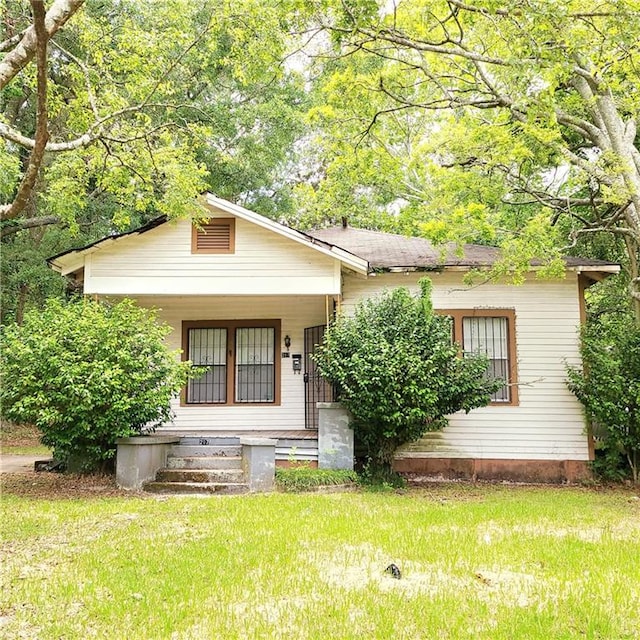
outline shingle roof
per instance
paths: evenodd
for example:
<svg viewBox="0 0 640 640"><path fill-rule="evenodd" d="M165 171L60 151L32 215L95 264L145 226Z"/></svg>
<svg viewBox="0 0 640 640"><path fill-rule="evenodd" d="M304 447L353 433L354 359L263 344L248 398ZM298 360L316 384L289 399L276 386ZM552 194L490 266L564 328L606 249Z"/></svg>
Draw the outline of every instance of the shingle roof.
<svg viewBox="0 0 640 640"><path fill-rule="evenodd" d="M349 259L348 253L358 262L366 261L356 267L366 270L366 262L370 269L426 269L440 269L448 267L458 267L467 268L492 266L499 259L499 248L481 245L465 244L461 249L452 243L436 247L427 239L347 227L332 227L305 232L292 231L301 239L305 239L326 251L342 252L342 259ZM142 234L167 222L167 216L161 216L134 230L107 236L85 246L69 250L48 258L47 262L53 267L58 259L74 254L78 254L130 235ZM601 270L611 272L619 271L619 265L601 260L568 256L565 260L568 267L582 267L592 271ZM263 217L208 194L209 202L225 210L231 208L234 215L242 213L259 222ZM284 229L289 228L269 220L269 225Z"/></svg>
<svg viewBox="0 0 640 640"><path fill-rule="evenodd" d="M311 236L339 247L367 260L372 268L384 269L401 268L437 268L457 266L464 267L483 267L493 265L499 257L500 253L498 248L482 245L464 244L461 251L452 243L441 246L435 246L427 239L347 227L333 227L306 232ZM565 259L567 266L610 266L614 264L600 260L569 257Z"/></svg>

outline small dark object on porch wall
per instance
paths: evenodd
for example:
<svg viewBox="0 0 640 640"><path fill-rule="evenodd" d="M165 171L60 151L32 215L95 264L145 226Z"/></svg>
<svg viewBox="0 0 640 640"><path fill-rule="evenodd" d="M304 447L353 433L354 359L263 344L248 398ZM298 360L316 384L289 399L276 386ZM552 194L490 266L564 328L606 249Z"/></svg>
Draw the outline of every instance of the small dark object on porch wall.
<svg viewBox="0 0 640 640"><path fill-rule="evenodd" d="M401 572L399 568L396 564L392 563L393 564L388 565L386 569L385 568L385 573L390 573L393 578L397 579L401 579Z"/></svg>

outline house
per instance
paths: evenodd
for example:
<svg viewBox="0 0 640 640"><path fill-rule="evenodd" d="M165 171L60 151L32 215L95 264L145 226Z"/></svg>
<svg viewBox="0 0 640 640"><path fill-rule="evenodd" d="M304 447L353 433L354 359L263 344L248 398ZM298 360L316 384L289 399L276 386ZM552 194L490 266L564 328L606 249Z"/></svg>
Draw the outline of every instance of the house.
<svg viewBox="0 0 640 640"><path fill-rule="evenodd" d="M596 260L567 258L565 278L552 281L536 279L534 267L522 286L494 282L472 287L462 283L467 270L491 266L498 256L496 248L468 244L461 255L452 250L444 256L426 240L344 227L302 233L211 195L204 196L211 218L201 226L160 218L132 232L108 237L85 247L55 256L48 261L53 269L82 283L86 295L135 298L141 305L160 308L160 317L174 328L169 346L183 350L183 357L209 369L204 377L191 381L174 404L175 422L160 429L167 434L203 437L215 435L266 434L280 439L276 455L281 465L291 456L313 462L317 457L317 402L331 400L331 390L315 372L310 355L334 313L349 312L359 300L401 285L416 291L425 271L432 278L434 308L453 316L455 337L466 350L482 349L489 355L492 371L510 381L487 407L451 416L449 426L399 450L395 465L401 472L520 479L575 480L585 473L593 452L581 406L565 385L565 365L579 362L579 325L584 319L584 289L618 270L618 266Z"/></svg>

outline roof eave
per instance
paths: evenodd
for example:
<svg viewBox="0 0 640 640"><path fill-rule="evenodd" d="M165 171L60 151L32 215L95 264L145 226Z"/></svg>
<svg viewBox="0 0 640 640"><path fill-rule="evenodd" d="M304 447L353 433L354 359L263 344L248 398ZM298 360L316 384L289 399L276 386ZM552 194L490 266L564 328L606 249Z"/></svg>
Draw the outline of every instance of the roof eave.
<svg viewBox="0 0 640 640"><path fill-rule="evenodd" d="M619 264L605 264L603 265L580 265L568 267L569 270L574 270L579 273L586 272L601 272L609 274L616 274L620 272L621 268Z"/></svg>
<svg viewBox="0 0 640 640"><path fill-rule="evenodd" d="M378 265L372 264L371 267L372 272L404 273L415 272L441 272L445 271L456 272L460 272L469 271L473 269L482 270L488 270L492 268L493 264L445 264L423 265L418 266L414 265ZM620 272L620 265L614 264L607 264L603 265L576 265L566 266L566 270L586 275L591 278L600 280ZM535 272L545 268L541 265L531 265L528 271Z"/></svg>
<svg viewBox="0 0 640 640"><path fill-rule="evenodd" d="M338 260L355 271L364 274L369 272L369 261L336 246L313 237L255 213L241 206L207 193L205 199L207 204L216 208L253 223L260 227L271 231L304 245L312 247L319 252Z"/></svg>
<svg viewBox="0 0 640 640"><path fill-rule="evenodd" d="M122 238L134 235L139 235L158 226L167 222L167 216L160 216L153 219L144 225L133 230L101 238L83 247L62 252L51 257L46 260L47 264L54 270L64 275L77 271L84 266L84 256L96 250L106 244L112 243Z"/></svg>
<svg viewBox="0 0 640 640"><path fill-rule="evenodd" d="M575 266L569 269L574 270L577 274L588 278L591 282L588 286L602 281L611 276L619 273L621 269L620 265L594 265L588 266Z"/></svg>

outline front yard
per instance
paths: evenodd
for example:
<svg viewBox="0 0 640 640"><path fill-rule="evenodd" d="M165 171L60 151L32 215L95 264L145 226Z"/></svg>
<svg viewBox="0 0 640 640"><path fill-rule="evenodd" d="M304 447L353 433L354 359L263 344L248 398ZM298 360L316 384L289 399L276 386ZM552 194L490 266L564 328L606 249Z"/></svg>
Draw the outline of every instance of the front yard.
<svg viewBox="0 0 640 640"><path fill-rule="evenodd" d="M223 498L181 498L121 497L117 491L88 484L76 499L63 481L59 499L25 497L22 485L28 479L7 481L2 498L2 598L0 606L0 635L5 638L84 638L202 639L217 638L520 638L636 638L640 624L640 502L636 491L456 485L440 485L399 494L356 493L320 495L281 494ZM400 581L383 571L392 561L402 569Z"/></svg>
<svg viewBox="0 0 640 640"><path fill-rule="evenodd" d="M41 455L45 458L51 455L50 450L40 443L40 432L34 427L23 425L16 425L0 420L0 451L5 454L16 455Z"/></svg>

